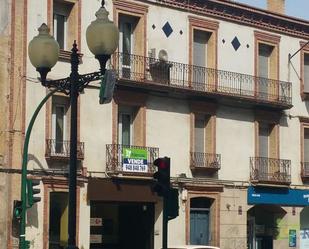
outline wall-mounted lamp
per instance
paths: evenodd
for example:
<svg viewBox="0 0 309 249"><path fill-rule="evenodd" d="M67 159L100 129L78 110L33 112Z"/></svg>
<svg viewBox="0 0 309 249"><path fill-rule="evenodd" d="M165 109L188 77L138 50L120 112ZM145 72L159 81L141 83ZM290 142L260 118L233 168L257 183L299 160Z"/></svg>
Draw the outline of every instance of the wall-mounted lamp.
<svg viewBox="0 0 309 249"><path fill-rule="evenodd" d="M302 46L300 47L302 48L298 49L292 56L289 52L288 57L289 63L291 59L300 51L306 46L309 44L309 41Z"/></svg>
<svg viewBox="0 0 309 249"><path fill-rule="evenodd" d="M188 193L186 189L182 189L181 194L181 199L183 202L187 201L187 197Z"/></svg>
<svg viewBox="0 0 309 249"><path fill-rule="evenodd" d="M238 214L241 215L242 215L242 206L238 206Z"/></svg>
<svg viewBox="0 0 309 249"><path fill-rule="evenodd" d="M292 215L295 216L296 214L296 208L294 207L292 207Z"/></svg>
<svg viewBox="0 0 309 249"><path fill-rule="evenodd" d="M186 173L181 173L177 176L181 178L186 178L186 176L187 178Z"/></svg>
<svg viewBox="0 0 309 249"><path fill-rule="evenodd" d="M230 211L230 208L231 206L228 202L226 205L227 210Z"/></svg>

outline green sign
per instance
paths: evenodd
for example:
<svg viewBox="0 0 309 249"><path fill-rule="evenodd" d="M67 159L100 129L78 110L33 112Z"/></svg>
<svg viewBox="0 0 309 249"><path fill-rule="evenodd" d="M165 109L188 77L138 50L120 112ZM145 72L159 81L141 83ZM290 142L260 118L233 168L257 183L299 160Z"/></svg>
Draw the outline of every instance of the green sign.
<svg viewBox="0 0 309 249"><path fill-rule="evenodd" d="M292 229L294 230L289 230L289 247L296 247L296 230Z"/></svg>
<svg viewBox="0 0 309 249"><path fill-rule="evenodd" d="M106 70L106 71L103 77L102 77L100 90L99 95L99 103L101 104L105 104L110 103L113 97L114 90L115 86L116 78L116 74L114 70Z"/></svg>
<svg viewBox="0 0 309 249"><path fill-rule="evenodd" d="M123 171L134 172L148 172L147 157L147 151L146 149L128 148L124 148L123 147L122 152Z"/></svg>

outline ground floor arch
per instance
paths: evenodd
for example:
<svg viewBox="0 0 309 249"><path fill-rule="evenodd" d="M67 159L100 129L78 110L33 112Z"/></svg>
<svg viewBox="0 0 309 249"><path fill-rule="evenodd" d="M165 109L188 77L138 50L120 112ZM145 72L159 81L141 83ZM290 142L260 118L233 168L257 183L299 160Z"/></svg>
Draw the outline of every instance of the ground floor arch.
<svg viewBox="0 0 309 249"><path fill-rule="evenodd" d="M254 206L248 210L247 215L247 227L248 235L247 239L248 249L273 249L274 245L273 241L278 237L279 232L277 224L278 219L280 220L286 215L286 211L278 205L259 204Z"/></svg>
<svg viewBox="0 0 309 249"><path fill-rule="evenodd" d="M299 219L300 217L300 249L305 249L309 248L309 206L305 207L300 211Z"/></svg>

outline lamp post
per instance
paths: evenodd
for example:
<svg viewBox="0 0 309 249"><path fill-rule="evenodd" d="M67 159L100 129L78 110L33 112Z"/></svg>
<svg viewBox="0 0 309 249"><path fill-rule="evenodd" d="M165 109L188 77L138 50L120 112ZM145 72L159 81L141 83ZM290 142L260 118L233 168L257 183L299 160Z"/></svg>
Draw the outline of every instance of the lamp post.
<svg viewBox="0 0 309 249"><path fill-rule="evenodd" d="M29 58L32 64L40 74L41 78L41 82L44 87L53 88L65 93L70 96L71 115L70 144L69 179L69 206L68 229L68 249L77 249L76 240L76 203L77 163L77 102L79 94L91 81L98 80L105 74L106 67L106 63L118 46L119 34L118 29L113 22L108 19L108 11L105 9L103 0L102 5L96 13L97 19L88 26L86 33L86 39L89 49L99 61L100 65L100 71L81 75L78 72L79 58L77 45L74 40L71 56L71 72L69 77L57 80L47 80L47 74L56 63L59 55L59 45L49 33L49 29L45 23L39 29L39 35L35 37L29 44ZM20 248L25 249L25 226L26 202L26 165L23 170L22 179L21 197L22 201L22 209L20 235Z"/></svg>

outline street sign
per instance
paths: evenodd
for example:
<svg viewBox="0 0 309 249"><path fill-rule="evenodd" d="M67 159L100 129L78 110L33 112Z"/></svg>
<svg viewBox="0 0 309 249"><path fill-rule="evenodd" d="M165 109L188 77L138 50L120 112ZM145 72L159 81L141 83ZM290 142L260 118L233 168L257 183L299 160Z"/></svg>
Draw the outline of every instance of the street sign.
<svg viewBox="0 0 309 249"><path fill-rule="evenodd" d="M102 242L102 235L100 234L91 234L90 237L90 243L95 244L101 244Z"/></svg>
<svg viewBox="0 0 309 249"><path fill-rule="evenodd" d="M102 79L101 84L99 95L99 103L101 104L105 104L110 103L113 97L114 89L116 81L116 74L114 70L106 70L106 71Z"/></svg>
<svg viewBox="0 0 309 249"><path fill-rule="evenodd" d="M294 230L290 229L289 232L289 247L296 247L296 230L292 229Z"/></svg>
<svg viewBox="0 0 309 249"><path fill-rule="evenodd" d="M90 218L90 226L102 226L102 218Z"/></svg>

